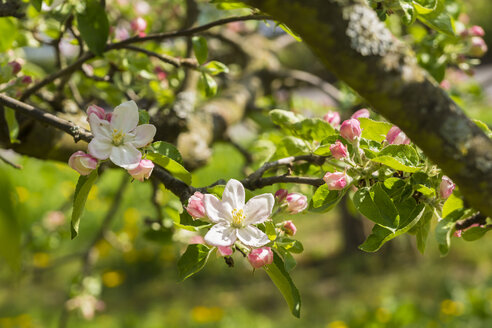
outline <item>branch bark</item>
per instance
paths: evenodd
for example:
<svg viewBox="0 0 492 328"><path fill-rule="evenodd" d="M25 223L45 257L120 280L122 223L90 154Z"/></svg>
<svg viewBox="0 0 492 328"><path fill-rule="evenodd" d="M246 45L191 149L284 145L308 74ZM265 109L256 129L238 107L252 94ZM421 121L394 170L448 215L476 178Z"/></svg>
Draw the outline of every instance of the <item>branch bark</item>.
<svg viewBox="0 0 492 328"><path fill-rule="evenodd" d="M457 183L468 202L487 216L492 216L492 142L463 112L425 71L418 64L410 49L394 38L378 19L374 11L361 2L354 0L248 0L247 2L286 24L300 36L329 70L355 90L371 104L376 111L398 126L438 165Z"/></svg>

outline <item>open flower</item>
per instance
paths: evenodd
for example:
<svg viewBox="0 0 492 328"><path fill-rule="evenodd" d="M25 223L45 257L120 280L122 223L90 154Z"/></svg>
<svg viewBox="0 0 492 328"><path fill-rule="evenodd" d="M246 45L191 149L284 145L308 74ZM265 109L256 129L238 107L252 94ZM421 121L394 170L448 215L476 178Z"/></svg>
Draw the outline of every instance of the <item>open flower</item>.
<svg viewBox="0 0 492 328"><path fill-rule="evenodd" d="M206 213L210 221L214 224L205 236L206 243L213 246L232 246L238 238L245 246L256 247L260 247L270 242L266 234L253 225L265 222L271 215L274 204L274 198L272 194L264 194L253 197L245 205L245 191L243 186L238 180L230 179L227 184L222 196L222 201L212 195L208 194L204 195L203 201Z"/></svg>
<svg viewBox="0 0 492 328"><path fill-rule="evenodd" d="M101 120L97 115L93 113L89 115L89 121L94 137L88 146L88 150L91 155L97 159L104 160L108 158L115 164L128 170L134 169L139 165L141 158L141 152L137 149L145 146L151 142L156 132L155 126L150 124L144 124L137 126L139 120L138 107L134 101L129 101L123 103L115 108L110 123L106 120Z"/></svg>

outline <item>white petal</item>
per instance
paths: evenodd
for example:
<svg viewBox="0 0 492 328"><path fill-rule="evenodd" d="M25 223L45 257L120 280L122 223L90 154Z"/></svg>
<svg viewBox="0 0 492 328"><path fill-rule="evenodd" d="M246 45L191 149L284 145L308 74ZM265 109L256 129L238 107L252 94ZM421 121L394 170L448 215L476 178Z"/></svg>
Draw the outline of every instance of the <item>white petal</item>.
<svg viewBox="0 0 492 328"><path fill-rule="evenodd" d="M96 114L92 113L89 117L89 122L91 129L92 132L95 138L102 138L106 139L111 140L111 135L112 131L109 122L105 120L101 120Z"/></svg>
<svg viewBox="0 0 492 328"><path fill-rule="evenodd" d="M248 246L255 247L260 247L270 242L270 241L267 235L257 228L253 226L247 226L237 230L237 236L240 241L244 244Z"/></svg>
<svg viewBox="0 0 492 328"><path fill-rule="evenodd" d="M144 124L137 126L133 132L136 135L130 143L137 148L140 148L145 146L150 143L153 139L156 133L156 128L154 125L150 124Z"/></svg>
<svg viewBox="0 0 492 328"><path fill-rule="evenodd" d="M138 108L135 102L133 101L128 101L121 104L114 109L110 124L113 129L121 130L124 134L136 128L139 120Z"/></svg>
<svg viewBox="0 0 492 328"><path fill-rule="evenodd" d="M210 221L214 223L218 223L223 222L223 223L232 222L231 211L232 213L232 208L227 203L221 202L218 198L213 195L205 194L203 199L203 203L205 208L205 211Z"/></svg>
<svg viewBox="0 0 492 328"><path fill-rule="evenodd" d="M89 144L88 147L88 153L94 157L101 160L107 159L110 155L112 150L113 145L109 139L101 138L93 138ZM96 115L92 115L90 116L94 116Z"/></svg>
<svg viewBox="0 0 492 328"><path fill-rule="evenodd" d="M245 224L256 224L261 223L267 220L271 214L274 204L274 198L272 194L267 193L265 194L259 195L252 198L247 202L244 208L245 215L246 217Z"/></svg>
<svg viewBox="0 0 492 328"><path fill-rule="evenodd" d="M222 197L222 201L230 204L233 209L243 209L245 202L245 191L243 185L239 181L234 179L230 179L227 183L224 191Z"/></svg>
<svg viewBox="0 0 492 328"><path fill-rule="evenodd" d="M233 245L237 238L236 235L236 229L231 228L229 225L221 224L217 224L211 227L211 228L205 236L204 239L207 244L213 246L229 246Z"/></svg>
<svg viewBox="0 0 492 328"><path fill-rule="evenodd" d="M126 144L117 147L113 146L110 156L111 161L115 164L128 170L134 169L138 166L141 159L141 153L134 147L130 145Z"/></svg>

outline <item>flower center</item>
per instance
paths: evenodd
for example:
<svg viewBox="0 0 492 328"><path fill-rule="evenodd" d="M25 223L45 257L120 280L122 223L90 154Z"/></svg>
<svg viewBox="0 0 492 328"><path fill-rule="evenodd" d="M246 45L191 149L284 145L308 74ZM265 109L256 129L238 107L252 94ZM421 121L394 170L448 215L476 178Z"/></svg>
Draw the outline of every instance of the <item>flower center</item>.
<svg viewBox="0 0 492 328"><path fill-rule="evenodd" d="M112 143L116 146L118 146L122 144L125 136L125 132L124 134L121 130L113 129L112 136Z"/></svg>
<svg viewBox="0 0 492 328"><path fill-rule="evenodd" d="M232 222L231 226L235 228L242 228L243 226L243 222L245 218L245 217L244 213L242 209L233 209L231 213L232 215Z"/></svg>

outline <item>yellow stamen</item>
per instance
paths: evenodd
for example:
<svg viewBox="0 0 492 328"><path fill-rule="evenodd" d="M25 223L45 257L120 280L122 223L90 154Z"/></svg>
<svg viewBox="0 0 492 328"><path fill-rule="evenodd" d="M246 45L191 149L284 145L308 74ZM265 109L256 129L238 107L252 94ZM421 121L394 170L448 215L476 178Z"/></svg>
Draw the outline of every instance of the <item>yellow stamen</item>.
<svg viewBox="0 0 492 328"><path fill-rule="evenodd" d="M117 146L121 145L123 142L125 135L122 131L115 129L113 129L112 136L112 140L114 145Z"/></svg>
<svg viewBox="0 0 492 328"><path fill-rule="evenodd" d="M243 210L244 209L233 209L231 213L232 215L232 222L231 226L235 228L242 228L243 226L243 222L245 218L245 216Z"/></svg>

